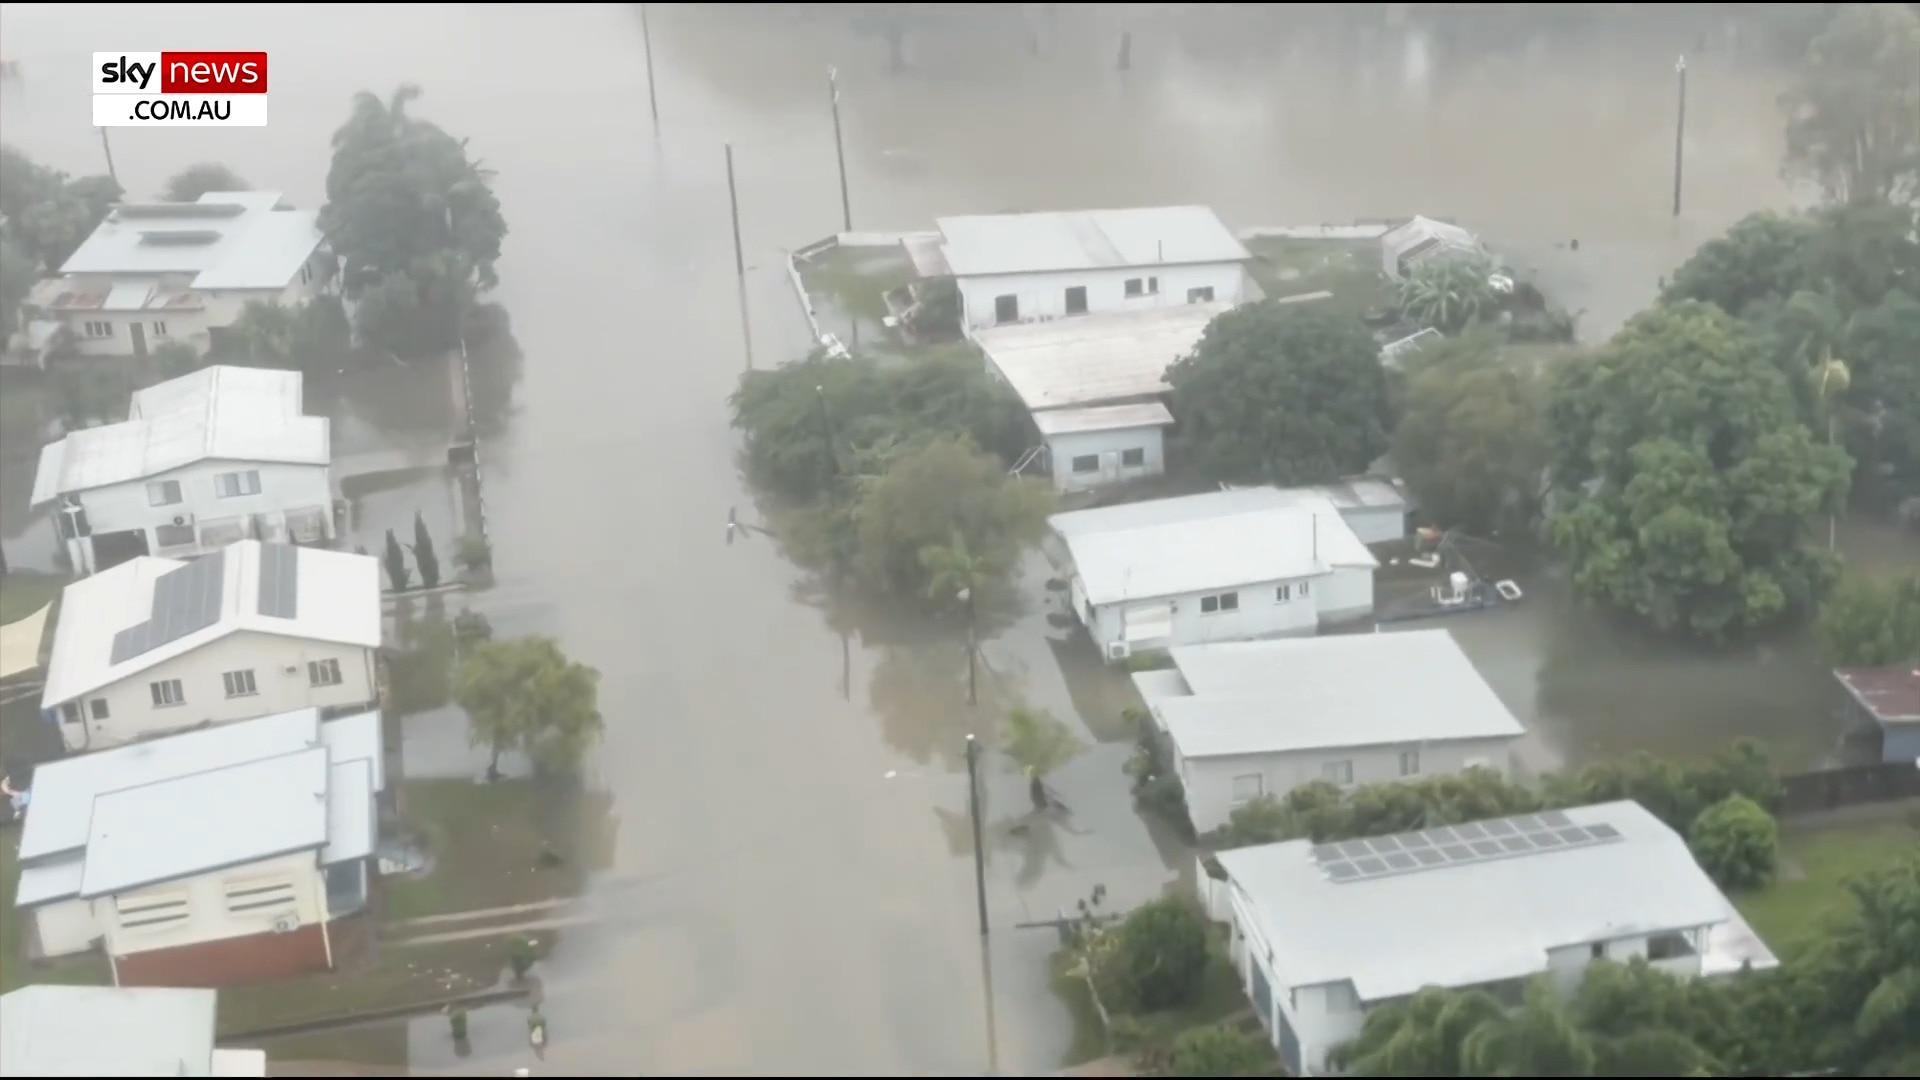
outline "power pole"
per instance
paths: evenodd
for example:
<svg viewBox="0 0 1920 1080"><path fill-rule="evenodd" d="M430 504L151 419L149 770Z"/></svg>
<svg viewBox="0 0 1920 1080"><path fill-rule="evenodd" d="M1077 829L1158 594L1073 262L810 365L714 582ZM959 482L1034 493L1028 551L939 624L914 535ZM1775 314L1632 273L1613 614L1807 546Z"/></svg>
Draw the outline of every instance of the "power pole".
<svg viewBox="0 0 1920 1080"><path fill-rule="evenodd" d="M966 738L966 759L969 784L969 804L975 860L976 890L980 933L983 939L989 934L989 927L984 873L984 851L978 768L979 747L974 734L968 734Z"/></svg>
<svg viewBox="0 0 1920 1080"><path fill-rule="evenodd" d="M103 126L98 129L110 178L118 185L117 173L109 139L108 129Z"/></svg>
<svg viewBox="0 0 1920 1080"><path fill-rule="evenodd" d="M746 366L749 371L753 369L753 360L744 259L738 208L737 192L732 147L730 143L725 146L726 169L729 194L732 230Z"/></svg>
<svg viewBox="0 0 1920 1080"><path fill-rule="evenodd" d="M640 17L643 36L643 48L645 56L649 103L655 134L659 134L660 129L655 82L654 62L651 50L650 33L648 18L648 4L639 4Z"/></svg>
<svg viewBox="0 0 1920 1080"><path fill-rule="evenodd" d="M833 123L835 146L843 211L843 231L852 232L852 226L848 180L844 154L842 126L839 108L839 95L837 87L837 69L829 65L827 70L830 94L830 106Z"/></svg>
<svg viewBox="0 0 1920 1080"><path fill-rule="evenodd" d="M1676 65L1678 99L1673 187L1673 215L1676 219L1682 212L1682 195L1684 148L1687 102L1687 64L1683 54L1678 59Z"/></svg>

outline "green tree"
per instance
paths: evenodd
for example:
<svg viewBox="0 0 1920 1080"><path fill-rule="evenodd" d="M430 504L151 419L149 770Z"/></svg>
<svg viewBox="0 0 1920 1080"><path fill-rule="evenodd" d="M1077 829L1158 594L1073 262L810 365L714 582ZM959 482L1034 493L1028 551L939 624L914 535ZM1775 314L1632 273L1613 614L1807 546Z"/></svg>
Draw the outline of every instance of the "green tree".
<svg viewBox="0 0 1920 1080"><path fill-rule="evenodd" d="M1596 1052L1596 1076L1672 1077L1698 1075L1702 1069L1715 1076L1720 1065L1698 1042L1702 1038L1724 1042L1730 1019L1726 998L1714 983L1679 979L1636 958L1625 964L1602 961L1587 966L1569 1011L1576 1026L1585 1034Z"/></svg>
<svg viewBox="0 0 1920 1080"><path fill-rule="evenodd" d="M574 766L605 727L597 702L598 671L567 659L556 642L545 636L483 641L475 646L460 668L454 688L454 699L468 714L472 744L490 749L489 778L496 778L502 752L515 749L528 755L540 768L557 771Z"/></svg>
<svg viewBox="0 0 1920 1080"><path fill-rule="evenodd" d="M984 560L982 566L1011 567L1024 546L1041 538L1052 503L1051 492L1035 482L1008 475L1005 466L964 437L943 437L895 457L881 475L864 485L852 510L855 570L873 587L909 596L927 596L932 574L921 558L927 548L953 544L961 536L970 555Z"/></svg>
<svg viewBox="0 0 1920 1080"><path fill-rule="evenodd" d="M1883 582L1857 575L1848 576L1823 606L1819 626L1820 636L1829 660L1838 667L1873 667L1920 662L1920 574L1910 574Z"/></svg>
<svg viewBox="0 0 1920 1080"><path fill-rule="evenodd" d="M1235 1077L1265 1075L1273 1064L1272 1047L1257 1034L1228 1024L1217 1024L1184 1030L1175 1038L1170 1052L1168 1074L1179 1077Z"/></svg>
<svg viewBox="0 0 1920 1080"><path fill-rule="evenodd" d="M1481 1024L1467 1037L1462 1053L1469 1075L1532 1077L1579 1077L1596 1075L1597 1055L1591 1041L1575 1025L1547 978L1528 984L1521 1008Z"/></svg>
<svg viewBox="0 0 1920 1080"><path fill-rule="evenodd" d="M117 183L105 176L69 178L66 174L40 166L12 147L0 147L0 216L5 218L5 233L35 265L56 271L95 229L124 193Z"/></svg>
<svg viewBox="0 0 1920 1080"><path fill-rule="evenodd" d="M11 237L0 231L0 349L10 342L20 323L22 309L30 294L37 277L35 264L24 248Z"/></svg>
<svg viewBox="0 0 1920 1080"><path fill-rule="evenodd" d="M1795 394L1786 374L1746 346L1723 311L1685 301L1637 315L1598 357L1558 368L1548 408L1550 462L1557 497L1548 532L1568 558L1579 593L1637 616L1659 630L1715 639L1767 626L1813 606L1838 572L1835 557L1811 541L1813 522L1841 506L1851 465L1843 450L1818 444L1798 418Z"/></svg>
<svg viewBox="0 0 1920 1080"><path fill-rule="evenodd" d="M411 576L403 547L397 539L393 530L388 529L385 536L385 544L382 557L385 570L392 590L398 592L406 590L410 584Z"/></svg>
<svg viewBox="0 0 1920 1080"><path fill-rule="evenodd" d="M1830 200L1841 203L1864 199L1910 201L1920 196L1920 113L1920 79L1915 79L1916 56L1920 56L1920 15L1909 5L1897 3L1840 4L1830 24L1810 44L1798 83L1781 98L1787 114L1788 170L1819 185Z"/></svg>
<svg viewBox="0 0 1920 1080"><path fill-rule="evenodd" d="M152 354L155 369L164 380L189 374L205 366L209 362L196 351L193 346L181 341L169 340L156 346Z"/></svg>
<svg viewBox="0 0 1920 1080"><path fill-rule="evenodd" d="M1365 1077L1439 1077L1476 1075L1467 1071L1466 1046L1476 1031L1502 1018L1505 1009L1490 994L1480 990L1459 991L1428 987L1407 998L1382 1004L1368 1013L1358 1036L1330 1052L1329 1065Z"/></svg>
<svg viewBox="0 0 1920 1080"><path fill-rule="evenodd" d="M1099 979L1101 992L1109 1007L1130 1014L1157 1012L1189 1004L1198 995L1211 960L1205 920L1184 898L1168 896L1133 910L1115 931L1111 950L1102 958Z"/></svg>
<svg viewBox="0 0 1920 1080"><path fill-rule="evenodd" d="M1402 398L1402 418L1394 433L1393 456L1407 482L1432 520L1484 535L1528 528L1537 516L1546 465L1546 443L1541 424L1542 396L1538 380L1531 372L1504 364L1493 339L1475 336L1482 351L1461 353L1419 366L1409 377Z"/></svg>
<svg viewBox="0 0 1920 1080"><path fill-rule="evenodd" d="M1875 305L1857 312L1848 323L1849 335L1841 354L1847 358L1851 377L1846 398L1851 411L1842 416L1848 447L1858 460L1861 481L1890 486L1893 498L1920 493L1920 297L1920 270L1915 270L1912 291L1892 290Z"/></svg>
<svg viewBox="0 0 1920 1080"><path fill-rule="evenodd" d="M1816 227L1808 218L1762 210L1740 220L1723 235L1702 245L1674 274L1662 293L1662 302L1671 306L1691 301L1713 304L1733 316L1745 315L1750 305L1770 299L1783 299L1802 287L1801 258L1806 245Z"/></svg>
<svg viewBox="0 0 1920 1080"><path fill-rule="evenodd" d="M1398 287L1398 301L1406 316L1421 325L1449 333L1456 333L1488 317L1494 309L1497 298L1489 280L1493 270L1491 263L1483 259L1438 259L1420 264L1410 276L1402 280Z"/></svg>
<svg viewBox="0 0 1920 1080"><path fill-rule="evenodd" d="M1045 711L1019 707L1011 710L1006 717L1003 753L1028 778L1031 802L1036 810L1045 809L1050 803L1044 780L1079 754L1085 748L1063 722Z"/></svg>
<svg viewBox="0 0 1920 1080"><path fill-rule="evenodd" d="M1182 450L1197 473L1210 480L1295 484L1321 482L1363 470L1387 449L1387 382L1371 332L1356 318L1306 305L1285 305L1268 301L1225 311L1208 326L1193 355L1174 364L1167 375Z"/></svg>
<svg viewBox="0 0 1920 1080"><path fill-rule="evenodd" d="M1741 795L1732 795L1704 809L1688 831L1689 845L1699 863L1722 888L1733 890L1755 890L1771 881L1777 868L1778 848L1778 827L1772 816L1756 802Z"/></svg>
<svg viewBox="0 0 1920 1080"><path fill-rule="evenodd" d="M421 579L422 587L428 589L436 588L440 581L440 571L437 556L430 536L421 514L416 512L414 523L414 541L411 548Z"/></svg>
<svg viewBox="0 0 1920 1080"><path fill-rule="evenodd" d="M193 164L170 178L163 189L163 199L168 202L187 203L197 202L203 194L219 192L242 192L251 190L251 186L225 165L211 162Z"/></svg>
<svg viewBox="0 0 1920 1080"><path fill-rule="evenodd" d="M248 302L222 337L221 358L263 367L331 374L350 347L350 328L338 298L321 295L302 305L290 306L260 301Z"/></svg>
<svg viewBox="0 0 1920 1080"><path fill-rule="evenodd" d="M1872 869L1848 884L1855 907L1794 963L1802 1019L1815 1046L1811 1058L1854 1076L1912 1076L1920 1062L1920 853L1910 853L1888 865Z"/></svg>

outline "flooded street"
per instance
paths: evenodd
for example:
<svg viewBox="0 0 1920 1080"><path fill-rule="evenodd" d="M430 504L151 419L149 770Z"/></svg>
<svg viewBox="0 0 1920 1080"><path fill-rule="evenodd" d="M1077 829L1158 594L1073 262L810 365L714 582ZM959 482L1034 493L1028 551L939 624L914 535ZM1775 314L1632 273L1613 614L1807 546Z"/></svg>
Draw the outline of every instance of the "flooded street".
<svg viewBox="0 0 1920 1080"><path fill-rule="evenodd" d="M1121 23L1065 5L1034 56L1013 16L908 35L909 72L890 76L885 42L828 6L807 18L699 5L650 7L662 133L653 135L639 21L632 5L91 6L9 5L0 17L25 79L0 98L0 134L41 161L74 173L100 171L100 136L88 123L84 64L94 48L267 49L274 65L269 128L114 130L112 151L124 186L144 196L185 165L213 159L307 207L322 202L331 135L356 92L420 83L418 112L470 141L490 169L509 227L496 293L526 359L510 405L482 426L487 510L500 586L473 598L504 633L548 633L601 672L607 735L592 767L613 796L618 838L594 926L567 930L546 970L547 1074L913 1075L1045 1071L1067 1051L1073 1027L1045 982L1052 932L1013 927L1069 906L1096 883L1143 899L1170 877L1117 772L1128 748L1106 743L1058 776L1078 831L1042 837L994 830L989 964L977 929L962 745L969 728L986 737L1009 701L1039 703L1111 740L1115 698L1036 608L985 646L990 672L977 710L965 706L965 656L955 637L820 597L767 539L724 544L728 509L752 516L725 407L743 363L722 145L735 148L755 361L764 367L803 353L809 342L782 256L841 225L825 66L839 64L855 228L923 229L936 214L1201 202L1238 227L1433 213L1477 227L1602 337L1653 297L1657 281L1698 244L1753 208L1783 204L1776 75L1718 48L1693 62L1685 214L1670 216L1675 56L1693 37L1519 41L1479 52L1386 29L1268 31L1257 49L1216 27L1139 19L1130 73L1113 71ZM1582 759L1642 748L1695 753L1744 732L1776 739L1789 763L1819 759L1834 742L1823 690L1786 648L1725 659L1678 658L1613 636L1541 589L1538 603L1457 627L1492 681L1559 753ZM309 393L335 416L336 454L383 475L443 471L453 412L438 372L405 386ZM25 511L33 451L10 432L0 467L0 534L16 567L51 558L50 530ZM413 495L362 498L374 534L422 514L454 516L459 493L430 474ZM1862 526L1851 534L1888 564L1920 564L1912 545ZM1025 796L993 755L988 817ZM396 1056L426 1037L399 1029L367 1053Z"/></svg>

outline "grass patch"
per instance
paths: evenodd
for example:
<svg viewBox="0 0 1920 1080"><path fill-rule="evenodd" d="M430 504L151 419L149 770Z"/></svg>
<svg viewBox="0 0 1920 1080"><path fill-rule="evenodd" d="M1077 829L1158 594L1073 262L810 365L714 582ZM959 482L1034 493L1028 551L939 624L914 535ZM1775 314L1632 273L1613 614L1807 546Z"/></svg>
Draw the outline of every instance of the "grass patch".
<svg viewBox="0 0 1920 1080"><path fill-rule="evenodd" d="M27 914L16 910L12 901L17 892L20 871L15 837L0 845L0 992L9 992L22 986L32 984L105 985L111 983L111 973L103 953L91 953L32 963L27 960L24 945Z"/></svg>
<svg viewBox="0 0 1920 1080"><path fill-rule="evenodd" d="M405 824L427 848L430 866L424 874L393 877L382 882L382 912L391 920L490 908L578 895L589 872L606 864L611 848L610 795L585 789L572 779L529 778L488 784L459 780L412 780L401 785Z"/></svg>
<svg viewBox="0 0 1920 1080"><path fill-rule="evenodd" d="M1753 928L1783 959L1798 951L1810 939L1818 936L1830 919L1849 910L1853 899L1844 887L1848 880L1886 865L1920 847L1920 828L1905 820L1894 819L1855 824L1782 831L1783 869L1798 870L1791 880L1785 875L1767 888L1738 898L1736 905Z"/></svg>
<svg viewBox="0 0 1920 1080"><path fill-rule="evenodd" d="M1387 305L1391 297L1389 284L1380 268L1380 248L1378 240L1301 239L1276 237L1257 237L1244 242L1253 257L1248 270L1269 299L1322 291L1330 292L1332 297L1310 303L1360 315Z"/></svg>
<svg viewBox="0 0 1920 1080"><path fill-rule="evenodd" d="M63 589L72 580L69 576L28 572L13 572L0 577L0 624L10 623L30 615L59 597Z"/></svg>

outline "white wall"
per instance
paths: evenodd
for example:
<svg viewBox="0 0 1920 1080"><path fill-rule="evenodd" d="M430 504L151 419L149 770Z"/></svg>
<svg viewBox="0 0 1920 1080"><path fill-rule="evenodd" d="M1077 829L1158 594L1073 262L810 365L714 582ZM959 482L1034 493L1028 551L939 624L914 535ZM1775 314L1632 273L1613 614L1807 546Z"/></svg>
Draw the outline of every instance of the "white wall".
<svg viewBox="0 0 1920 1080"><path fill-rule="evenodd" d="M1126 609L1172 604L1171 634L1163 640L1131 643L1135 649L1159 649L1179 645L1314 633L1324 621L1346 619L1370 613L1373 608L1373 573L1371 569L1338 570L1304 579L1260 583L1173 598L1143 599L1112 603L1095 608L1091 620L1087 616L1083 587L1076 574L1073 585L1076 612L1105 656L1108 644L1122 640ZM1201 598L1219 592L1237 592L1239 607L1235 611L1202 612ZM1292 597L1284 602L1277 599L1277 590L1282 583L1292 587ZM1305 599L1298 594L1301 581L1310 585Z"/></svg>
<svg viewBox="0 0 1920 1080"><path fill-rule="evenodd" d="M1226 825L1233 808L1233 782L1236 777L1260 775L1264 794L1282 796L1300 786L1324 778L1323 766L1344 761L1351 765L1354 786L1460 772L1476 763L1507 775L1515 736L1499 738L1334 748L1292 753L1185 759L1174 749L1175 767L1185 788L1187 805L1196 830L1204 833ZM1402 776L1400 756L1404 752L1418 753L1417 774ZM1276 725L1284 720L1284 715L1275 714Z"/></svg>
<svg viewBox="0 0 1920 1080"><path fill-rule="evenodd" d="M231 326L249 301L261 301L289 306L305 303L320 291L321 273L326 257L317 252L283 288L209 291L196 291L191 294L198 303L195 308L105 312L65 311L50 313L70 327L78 355L94 357L122 357L135 355L130 324L145 323L146 349L149 354L166 341L184 342L204 356L210 346L210 329ZM189 289L192 275L178 274L148 275L67 275L77 288L92 288L146 284L177 291ZM109 322L113 327L110 337L88 338L85 327L88 322Z"/></svg>
<svg viewBox="0 0 1920 1080"><path fill-rule="evenodd" d="M365 704L378 699L374 651L353 646L269 634L235 633L79 698L86 720L59 723L63 741L69 751L101 750L142 738L307 708ZM332 658L339 662L343 683L315 688L310 684L308 662ZM183 684L184 704L156 708L152 701L151 683L176 678ZM225 694L224 672L252 669L258 693L230 699ZM108 717L94 720L92 704L98 698L107 701ZM54 707L62 703L47 701L44 707Z"/></svg>
<svg viewBox="0 0 1920 1080"><path fill-rule="evenodd" d="M1322 623L1347 620L1362 615L1370 615L1374 609L1374 571L1371 567L1334 570L1316 585L1318 607Z"/></svg>
<svg viewBox="0 0 1920 1080"><path fill-rule="evenodd" d="M135 355L131 324L142 323L147 353L151 354L158 346L170 341L184 342L203 354L207 346L208 312L201 308L129 311L61 311L52 314L68 327L77 355L89 357L127 357ZM94 337L87 334L87 324L105 322L112 328L106 337Z"/></svg>
<svg viewBox="0 0 1920 1080"><path fill-rule="evenodd" d="M302 927L325 921L324 880L312 850L92 900L95 920L104 932L108 954L116 956L271 932L277 919L291 915ZM284 882L292 887L284 893L285 901L269 908L238 912L229 910L227 889L265 886ZM125 926L124 922L141 916L121 913L130 906L145 907L146 918L159 911L178 910L184 917L161 925Z"/></svg>
<svg viewBox="0 0 1920 1080"><path fill-rule="evenodd" d="M150 554L169 556L186 556L206 553L222 545L206 543L199 533L208 526L244 521L258 514L274 535L260 539L285 540L285 513L313 508L324 509L326 539L334 538L333 495L330 466L222 461L203 461L148 478L80 492L75 497L85 510L93 534L139 529L146 532ZM227 497L219 496L215 477L225 473L258 470L261 488L257 494ZM161 545L156 528L172 523L175 516L185 516L195 528L194 540L185 546ZM147 484L178 480L182 502L166 506L152 506ZM89 557L83 565L95 565Z"/></svg>
<svg viewBox="0 0 1920 1080"><path fill-rule="evenodd" d="M45 905L31 910L43 954L49 957L77 954L89 950L103 936L103 930L95 919L90 902L78 898ZM10 902L10 898L0 898L0 902ZM12 962L18 962L16 958L7 958Z"/></svg>
<svg viewBox="0 0 1920 1080"><path fill-rule="evenodd" d="M1081 285L1087 289L1087 314L1107 313L1186 304L1189 289L1211 287L1217 302L1235 304L1242 298L1245 276L1240 262L1153 267L1111 268L1031 274L1014 274L956 278L962 298L964 322L969 331L996 325L996 297L1009 294L1018 297L1020 322L1066 317L1066 289ZM1159 292L1130 298L1125 293L1126 280L1158 278Z"/></svg>
<svg viewBox="0 0 1920 1080"><path fill-rule="evenodd" d="M1059 492L1082 490L1104 484L1163 474L1165 470L1164 427L1148 427L1072 433L1047 437L1046 442L1055 490ZM1088 473L1076 473L1073 468L1074 458L1093 455L1099 462L1098 468ZM1126 466L1122 459L1124 451L1132 449L1143 450L1144 460L1139 466Z"/></svg>
<svg viewBox="0 0 1920 1080"><path fill-rule="evenodd" d="M1404 510L1395 508L1359 507L1340 510L1342 518L1362 543L1370 545L1405 539L1407 514Z"/></svg>

